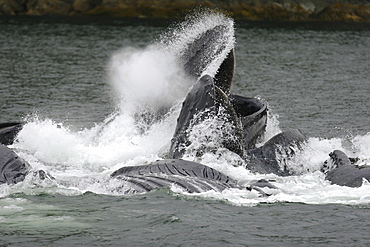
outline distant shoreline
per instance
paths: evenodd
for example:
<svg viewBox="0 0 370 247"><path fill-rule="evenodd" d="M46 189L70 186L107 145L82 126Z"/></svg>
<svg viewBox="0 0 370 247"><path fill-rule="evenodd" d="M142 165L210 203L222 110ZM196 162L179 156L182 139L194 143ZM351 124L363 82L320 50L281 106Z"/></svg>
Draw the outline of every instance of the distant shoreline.
<svg viewBox="0 0 370 247"><path fill-rule="evenodd" d="M209 0L142 0L0 0L0 16L13 15L42 16L103 16L139 18L173 18L177 19L182 18L190 11L195 8L204 7L221 11L237 20L268 21L319 21L352 22L370 22L370 1L364 0L300 0L302 1L290 0Z"/></svg>

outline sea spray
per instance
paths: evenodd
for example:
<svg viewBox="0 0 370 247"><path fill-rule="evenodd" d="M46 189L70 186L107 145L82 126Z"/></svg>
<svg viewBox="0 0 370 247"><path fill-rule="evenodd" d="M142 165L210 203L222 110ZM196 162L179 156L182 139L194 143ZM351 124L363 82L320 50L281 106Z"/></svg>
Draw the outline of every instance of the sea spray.
<svg viewBox="0 0 370 247"><path fill-rule="evenodd" d="M74 132L67 127L46 118L42 120L37 117L29 120L20 133L17 142L14 146L20 152L20 156L24 157L31 162L35 170L40 169L50 171L56 178L60 186L83 191L91 187L97 190L97 186L91 186L101 179L107 179L112 171L126 165L138 165L158 159L164 156L168 149L174 130L181 103L192 85L197 80L184 74L181 58L185 44L190 44L208 29L212 29L216 25L224 25L233 26L233 21L219 14L213 13L209 15L199 15L186 24L178 26L170 38L167 31L160 40L142 49L130 47L123 48L114 54L108 66L109 81L115 90L117 99L117 110L113 113L102 123L97 123L95 127ZM233 47L234 43L234 31L231 27L231 32L226 35L224 39L214 43L216 52L208 54L208 61L205 65L205 73L216 73L216 71L207 71L211 63L220 63Z"/></svg>
<svg viewBox="0 0 370 247"><path fill-rule="evenodd" d="M30 162L34 170L41 169L49 171L55 180L42 182L36 177L28 176L25 181L14 186L2 185L0 192L2 197L21 192L25 194L62 194L72 196L90 191L99 194L117 195L116 187L120 186L119 181L108 178L113 171L123 166L139 165L163 158L171 140L182 101L195 79L188 78L180 68L182 56L187 46L209 28L224 24L233 27L233 21L218 14L213 14L189 18L183 23L166 32L159 41L143 49L128 47L122 49L113 56L109 66L110 81L116 92L118 100L117 111L113 113L102 123L97 123L95 127L75 132L61 123L56 123L49 119L30 120L19 134L17 142L12 146L20 156ZM350 188L332 185L324 179L325 175L318 170L333 149L349 150L342 143L343 139L339 138L328 139L316 138L309 138L307 146L289 163L298 175L286 177L280 177L273 174L254 174L244 168L242 159L228 150L219 149L215 152L205 152L199 157L191 151L186 154L186 159L192 159L221 171L237 181L242 187L263 178L268 180L277 187L269 197L261 197L258 193L245 190L231 189L220 193L211 191L195 195L185 195L191 197L214 198L238 205L252 206L259 203L290 202L299 202L316 204L329 203L358 204L370 202L368 194L369 184L365 182L364 186L357 188ZM224 45L218 47L227 47L222 53L216 46L211 63L205 66L201 73L215 74L221 61L233 47L235 41L232 27L230 36L224 35ZM369 134L350 138L354 149L349 154L366 162L370 156ZM280 132L277 114L270 110L265 138L258 144L261 145L272 136ZM152 121L143 122L140 113L147 113L154 117L158 111L161 116ZM212 138L216 138L213 132L208 132ZM194 145L207 145L207 143L194 143ZM174 193L187 194L173 189ZM207 133L208 128L203 128L199 129Z"/></svg>
<svg viewBox="0 0 370 247"><path fill-rule="evenodd" d="M199 12L195 14L187 17L185 21L172 27L161 35L157 42L150 45L143 49L139 49L131 47L125 47L118 51L113 55L109 65L109 75L110 81L115 89L120 102L120 109L123 111L148 111L157 113L164 109L168 109L176 103L184 98L192 85L196 82L198 76L206 74L213 76L216 74L222 62L234 47L235 39L234 33L233 20L219 13L207 12ZM200 60L199 69L199 75L186 74L183 67L188 61L197 62L190 59L197 53L202 52L203 49L207 49ZM197 39L201 39L204 34L219 26L223 28L217 34L217 39L212 36L210 40L206 40L207 47L202 44L197 45L201 47L192 47L193 44L199 42ZM183 58L185 55L190 57Z"/></svg>
<svg viewBox="0 0 370 247"><path fill-rule="evenodd" d="M171 27L161 35L159 45L168 49L173 53L181 60L185 58L185 61L179 61L184 63L186 71L186 62L190 60L195 55L202 55L202 61L197 64L197 68L190 70L195 73L190 75L192 77L199 77L206 75L215 76L221 64L233 48L235 44L234 21L231 19L220 13L204 10L199 10L191 15L188 15L184 21ZM217 33L217 39L214 39L212 35L208 32L213 32ZM201 47L195 47L199 45Z"/></svg>
<svg viewBox="0 0 370 247"><path fill-rule="evenodd" d="M143 49L125 48L115 53L112 57L109 67L109 74L111 83L115 89L120 101L120 106L121 111L130 112L146 111L157 112L164 108L170 108L176 102L184 98L190 86L190 82L185 78L177 60L172 53L153 45Z"/></svg>
<svg viewBox="0 0 370 247"><path fill-rule="evenodd" d="M353 154L355 156L356 155L360 158L359 162L361 163L365 163L370 164L370 132L363 136L359 135L355 137L354 137L352 142L354 147L357 151L357 152Z"/></svg>

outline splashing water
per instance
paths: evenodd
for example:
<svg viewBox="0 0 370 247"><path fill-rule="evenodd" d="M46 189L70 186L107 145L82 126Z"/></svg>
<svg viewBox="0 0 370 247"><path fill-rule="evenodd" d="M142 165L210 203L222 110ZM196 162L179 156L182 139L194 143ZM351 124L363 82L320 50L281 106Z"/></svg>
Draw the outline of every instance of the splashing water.
<svg viewBox="0 0 370 247"><path fill-rule="evenodd" d="M18 136L17 142L12 146L19 156L29 162L35 171L41 169L48 171L56 179L49 181L38 181L36 177L28 176L24 182L13 186L0 185L0 197L19 192L28 194L47 193L59 193L74 196L88 191L105 194L115 194L114 190L118 185L118 181L109 179L110 173L123 166L139 165L161 159L168 151L182 102L194 80L183 72L180 59L185 48L201 34L221 24L230 27L210 57L212 58L201 73L214 76L223 60L234 46L234 32L232 20L215 13L190 17L183 23L172 28L161 36L159 41L143 49L127 47L115 52L109 64L109 71L110 82L115 90L117 98L117 110L103 122L90 129L74 132L67 127L48 119L30 118ZM271 174L253 174L244 168L246 164L239 156L225 149L220 148L215 152L204 152L199 158L190 148L184 158L188 160L196 161L216 169L235 179L243 186L262 178L270 180L279 189L271 189L271 197L259 197L258 193L252 191L233 189L226 190L221 193L212 191L196 194L205 198L209 197L228 201L234 204L250 206L263 202L271 203L285 201L310 203L314 204L327 203L359 204L370 203L370 196L366 193L370 187L366 181L361 188L352 188L330 185L324 178L324 174L318 171L321 164L328 158L328 154L335 149L340 149L355 157L359 157L361 162L369 163L370 154L370 134L362 136L356 136L351 139L351 145L338 138L331 139L309 138L307 145L288 165L298 175L287 177L281 177ZM209 129L209 125L218 126L217 119L211 119L193 128L192 145L213 145L218 142L208 142L209 138L213 140L220 137L219 129ZM269 112L266 134L259 146L280 131L277 114ZM172 191L188 196L192 196L174 187Z"/></svg>
<svg viewBox="0 0 370 247"><path fill-rule="evenodd" d="M216 46L215 53L209 54L210 59L205 68L204 73L217 73L209 71L215 62L220 63L233 47L234 43L233 21L219 14L200 15L188 20L187 24L181 24L170 31L163 34L159 41L141 49L126 47L116 52L112 57L108 67L109 82L115 90L117 101L117 110L113 113L103 122L90 129L74 132L60 123L56 123L49 119L41 120L36 116L27 118L27 123L17 137L17 141L13 146L19 155L30 163L34 170L42 169L48 171L55 177L57 182L63 181L65 187L72 190L72 194L84 192L88 190L98 193L111 193L112 188L105 189L94 185L97 179L109 180L109 175L115 170L123 166L136 165L154 161L165 155L168 150L182 102L190 88L195 82L197 78L190 78L184 73L181 62L184 47L198 37L207 30L222 24L230 27L231 31L224 35L224 39L219 41L220 47L227 47L222 49Z"/></svg>
<svg viewBox="0 0 370 247"><path fill-rule="evenodd" d="M184 21L173 28L171 28L161 36L161 40L159 44L167 50L169 46L172 51L180 57L186 53L188 46L191 46L195 39L201 38L204 34L213 29L215 29L218 34L218 40L210 39L206 41L207 47L202 46L203 52L198 50L197 53L202 52L202 61L205 63L200 66L203 70L200 71L199 76L202 76L206 74L214 77L225 58L234 47L235 42L234 29L234 23L232 19L228 18L221 14L204 12L200 11L199 13L194 13L194 15L189 15Z"/></svg>
<svg viewBox="0 0 370 247"><path fill-rule="evenodd" d="M163 108L167 108L173 105L177 101L185 96L188 89L191 84L186 78L179 65L174 54L170 52L153 45L143 50L139 50L131 48L125 48L115 54L112 59L110 66L110 71L111 82L120 98L120 107L122 111L131 111L136 112L147 109L152 112L158 111Z"/></svg>

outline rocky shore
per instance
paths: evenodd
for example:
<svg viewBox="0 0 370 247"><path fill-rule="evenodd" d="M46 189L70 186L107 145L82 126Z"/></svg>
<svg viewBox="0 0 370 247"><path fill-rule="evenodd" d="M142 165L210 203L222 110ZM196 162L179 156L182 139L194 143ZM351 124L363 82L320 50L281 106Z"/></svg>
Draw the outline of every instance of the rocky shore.
<svg viewBox="0 0 370 247"><path fill-rule="evenodd" d="M291 21L334 21L357 22L370 22L370 0L264 0L0 0L0 15L34 15L38 16L42 15L97 16L131 17L148 18L181 18L190 10L199 7L215 8L224 12L236 19L247 20L268 20Z"/></svg>

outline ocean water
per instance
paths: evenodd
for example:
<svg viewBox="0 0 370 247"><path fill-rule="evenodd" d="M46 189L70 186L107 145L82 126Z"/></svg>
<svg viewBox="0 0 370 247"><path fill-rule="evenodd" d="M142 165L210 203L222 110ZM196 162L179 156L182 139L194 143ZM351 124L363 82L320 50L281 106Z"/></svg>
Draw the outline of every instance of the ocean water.
<svg viewBox="0 0 370 247"><path fill-rule="evenodd" d="M12 186L0 185L0 246L261 246L369 246L370 240L368 235L370 211L370 185L365 181L361 188L349 188L329 184L318 169L334 149L344 150L350 157L359 157L362 163L370 163L369 93L370 89L370 26L365 24L321 23L282 23L236 22L217 16L210 16L200 21L194 20L181 27L170 20L132 20L81 18L0 17L0 122L23 121L27 122L12 149L35 168L47 170L56 179L41 181L31 176L22 183ZM115 189L120 183L108 178L111 173L122 166L137 165L163 158L169 147L182 101L192 84L176 65L174 56L194 34L219 23L226 23L235 27L235 35L230 32L223 42L235 47L236 69L231 92L244 96L257 97L269 104L268 127L263 142L282 130L298 128L309 137L308 145L289 165L296 175L284 178L273 175L252 174L241 166L242 161L230 152L221 149L217 154L207 153L200 157L188 152L186 159L197 161L222 171L243 185L262 178L271 179L277 188L270 197L261 197L255 192L233 189L219 193L211 191L197 194L188 194L174 187L137 195L121 195ZM139 113L152 114L163 107L170 109L159 120L142 117ZM206 69L209 74L215 73L216 59L214 65Z"/></svg>

